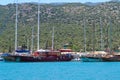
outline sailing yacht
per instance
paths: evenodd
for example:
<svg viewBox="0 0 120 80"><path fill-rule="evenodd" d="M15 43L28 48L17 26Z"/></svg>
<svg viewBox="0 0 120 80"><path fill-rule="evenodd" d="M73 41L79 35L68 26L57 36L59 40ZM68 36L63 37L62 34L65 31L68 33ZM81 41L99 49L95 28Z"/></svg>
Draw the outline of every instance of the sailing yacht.
<svg viewBox="0 0 120 80"><path fill-rule="evenodd" d="M80 57L81 61L86 62L99 62L103 61L102 57L107 54L105 51L95 51L94 49L95 45L94 44L94 39L93 42L93 51L92 51L87 54L86 52L86 33L85 26L86 28L85 23L85 19L84 22L84 39L85 43L84 41L85 45L84 44L85 48L85 52L86 54L84 54ZM100 21L101 33L101 50L103 50L103 44L102 37L103 39L102 34L102 30L101 19L100 17ZM95 37L95 33L94 35L95 31L95 25L93 25L93 31L94 29L93 36L93 40Z"/></svg>
<svg viewBox="0 0 120 80"><path fill-rule="evenodd" d="M111 33L112 31L111 20L110 23L109 36L110 40L108 41L109 43L110 48L106 48L106 50L105 51L101 51L91 52L93 53L91 54L92 53L88 54L81 56L81 61L86 62L102 62L100 61L105 62L119 62L120 60L120 53L118 52L116 52L111 50L112 46L112 44L111 35L112 37ZM102 39L102 25L101 27L101 50L103 49L103 45L102 44L103 44ZM100 22L101 22L101 21L100 20Z"/></svg>
<svg viewBox="0 0 120 80"><path fill-rule="evenodd" d="M73 56L69 54L61 54L61 51L56 51L53 49L54 47L54 29L53 27L52 41L52 49L50 50L39 49L39 28L40 30L39 25L39 11L40 5L38 2L38 37L37 50L34 52L30 54L18 54L21 53L29 53L29 51L25 50L23 50L24 48L17 50L17 9L18 7L16 2L16 23L15 36L16 34L15 39L15 54L4 54L4 56L2 56L4 59L4 61L8 61L19 62L49 62L53 61L51 62L60 61L71 61L73 58Z"/></svg>

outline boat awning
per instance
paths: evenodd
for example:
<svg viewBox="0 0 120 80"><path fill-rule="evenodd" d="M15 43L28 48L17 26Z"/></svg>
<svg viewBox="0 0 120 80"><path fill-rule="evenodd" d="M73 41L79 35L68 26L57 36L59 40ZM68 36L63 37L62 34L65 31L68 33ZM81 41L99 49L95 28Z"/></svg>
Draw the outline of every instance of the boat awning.
<svg viewBox="0 0 120 80"><path fill-rule="evenodd" d="M36 51L37 52L43 52L41 53L48 52L60 52L58 51L51 50L45 49L41 49Z"/></svg>
<svg viewBox="0 0 120 80"><path fill-rule="evenodd" d="M17 50L14 52L21 53L29 53L31 51L29 50Z"/></svg>
<svg viewBox="0 0 120 80"><path fill-rule="evenodd" d="M40 49L40 50L35 51L37 52L50 52L50 50L49 50Z"/></svg>
<svg viewBox="0 0 120 80"><path fill-rule="evenodd" d="M63 52L72 52L72 50L70 49L61 49L58 51Z"/></svg>

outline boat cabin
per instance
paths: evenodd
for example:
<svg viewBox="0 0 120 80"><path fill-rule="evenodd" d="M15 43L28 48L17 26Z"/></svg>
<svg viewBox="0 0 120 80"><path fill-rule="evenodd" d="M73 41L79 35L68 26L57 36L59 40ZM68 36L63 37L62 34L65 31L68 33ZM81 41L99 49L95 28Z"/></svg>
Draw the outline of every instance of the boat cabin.
<svg viewBox="0 0 120 80"><path fill-rule="evenodd" d="M35 56L59 56L60 55L60 51L48 50L41 49L36 51L32 54Z"/></svg>

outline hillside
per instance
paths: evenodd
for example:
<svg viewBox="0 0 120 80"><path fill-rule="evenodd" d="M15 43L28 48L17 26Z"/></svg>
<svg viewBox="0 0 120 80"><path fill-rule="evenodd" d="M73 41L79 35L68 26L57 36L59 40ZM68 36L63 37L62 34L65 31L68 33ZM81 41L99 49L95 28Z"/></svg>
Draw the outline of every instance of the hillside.
<svg viewBox="0 0 120 80"><path fill-rule="evenodd" d="M71 48L75 51L85 50L84 49L84 24L84 20L85 18L86 32L86 36L87 42L86 40L87 46L87 50L92 50L93 46L95 46L95 50L101 50L100 45L101 36L100 38L101 31L100 26L100 17L101 19L101 25L103 28L103 39L104 45L102 46L109 46L111 42L112 44L112 48L118 47L120 44L120 26L119 28L120 22L120 2L109 2L105 3L102 3L95 6L90 6L85 4L77 3L69 3L56 5L54 4L41 4L40 7L40 48L45 48L46 43L49 47L51 46L51 42L52 28L54 25L55 29L55 49L57 49L62 48L64 44L68 43L72 45ZM29 48L31 45L31 39L32 27L34 27L34 49L36 49L37 43L36 37L37 31L37 4L27 3L23 3L25 4L19 4L18 7L18 33L18 44L21 45L26 44ZM7 52L13 50L14 50L14 41L15 13L15 4L11 4L4 6L0 5L0 52ZM112 41L110 41L110 37L112 37ZM109 27L111 26L112 28Z"/></svg>

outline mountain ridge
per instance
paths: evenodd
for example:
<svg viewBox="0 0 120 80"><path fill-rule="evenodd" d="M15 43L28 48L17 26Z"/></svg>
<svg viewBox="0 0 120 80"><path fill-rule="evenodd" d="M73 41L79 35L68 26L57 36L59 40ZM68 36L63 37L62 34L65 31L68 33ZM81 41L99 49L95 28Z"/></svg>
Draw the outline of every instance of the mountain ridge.
<svg viewBox="0 0 120 80"><path fill-rule="evenodd" d="M103 37L105 45L109 45L109 37L110 31L109 33L110 23L111 20L112 26L114 26L113 30L114 34L112 37L113 37L113 48L119 45L120 44L119 34L119 30L120 30L119 26L120 22L120 9L119 7L120 3L118 2L106 2L95 6L90 6L85 4L79 3L65 3L64 5L44 4L40 5L40 32L41 40L40 38L41 45L40 43L41 48L44 48L46 41L49 41L48 44L49 47L51 44L51 31L53 26L54 26L56 31L54 32L56 33L55 38L55 48L62 48L62 46L66 43L72 43L72 49L75 51L84 50L84 38L83 27L84 23L83 20L86 19L86 23L87 29L86 27L87 35L87 50L92 50L92 46L93 44L92 40L93 30L93 25L97 26L96 27L95 35L96 34L95 40L96 50L100 50L100 16L102 19L103 32L104 36ZM37 22L37 4L31 3L25 3L23 4L18 4L18 26L19 38L18 43L19 45L26 44L26 46L28 41L29 43L28 47L29 46L30 48L31 42L30 44L31 38L31 30L33 26L35 29L34 33L35 37L34 48L36 48L37 40L36 42ZM0 36L0 51L4 52L8 52L8 51L10 47L13 51L14 49L14 37L15 17L15 4L9 4L5 6L0 6L0 33L1 31Z"/></svg>

